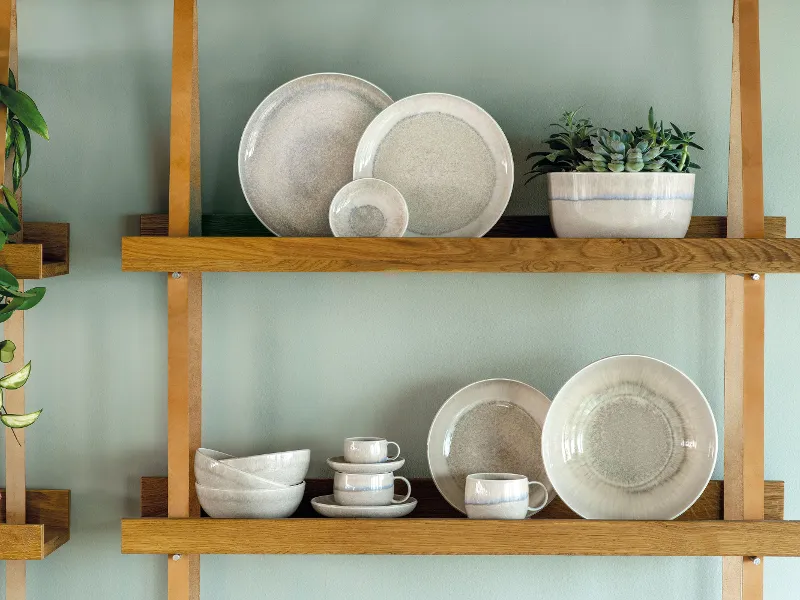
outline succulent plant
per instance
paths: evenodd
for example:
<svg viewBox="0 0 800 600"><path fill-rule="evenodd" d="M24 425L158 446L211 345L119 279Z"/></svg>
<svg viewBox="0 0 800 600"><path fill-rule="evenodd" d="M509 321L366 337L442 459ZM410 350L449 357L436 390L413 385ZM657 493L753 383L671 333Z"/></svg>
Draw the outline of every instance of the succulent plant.
<svg viewBox="0 0 800 600"><path fill-rule="evenodd" d="M527 173L530 177L526 183L544 174L552 172L673 172L680 173L701 168L690 159L689 148L703 150L693 139L696 132L682 130L672 122L670 128L665 129L663 123L656 122L652 106L648 116L648 129L638 127L631 131L625 130L620 131L594 127L589 119L577 119L577 111L565 112L557 126L561 130L544 141L551 151L532 152L527 160L538 158Z"/></svg>

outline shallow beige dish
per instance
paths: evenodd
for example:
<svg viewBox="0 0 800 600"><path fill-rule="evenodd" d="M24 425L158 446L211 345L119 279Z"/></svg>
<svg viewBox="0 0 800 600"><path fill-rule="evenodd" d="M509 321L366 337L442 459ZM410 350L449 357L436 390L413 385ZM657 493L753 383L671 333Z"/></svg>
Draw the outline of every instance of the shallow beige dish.
<svg viewBox="0 0 800 600"><path fill-rule="evenodd" d="M236 458L230 455L210 449L200 448L195 455L194 469L197 483L207 487L223 489L285 489L287 485L264 479L237 469L220 461L227 459Z"/></svg>
<svg viewBox="0 0 800 600"><path fill-rule="evenodd" d="M386 109L372 121L358 145L353 171L353 179L376 178L388 182L398 189L405 199L409 209L408 236L445 237L482 237L495 225L507 207L514 182L514 162L508 141L499 126L487 112L468 100L447 94L429 93L404 98Z"/></svg>
<svg viewBox="0 0 800 600"><path fill-rule="evenodd" d="M337 237L402 237L406 231L409 217L407 205L401 193L391 184L377 179L365 178L348 183L335 196L330 206L329 221L333 234Z"/></svg>
<svg viewBox="0 0 800 600"><path fill-rule="evenodd" d="M196 489L199 502L204 511L212 518L271 519L289 517L296 511L302 500L305 487L305 482L279 490L224 490L207 487L196 483Z"/></svg>
<svg viewBox="0 0 800 600"><path fill-rule="evenodd" d="M466 477L474 473L518 473L545 485L550 503L556 495L545 471L541 456L541 433L551 401L542 393L529 385L517 381L504 379L492 379L474 383L458 391L445 402L436 415L429 431L427 449L429 465L434 482L442 496L455 508L466 515L464 502ZM539 505L544 499L544 492L534 489L530 495L530 505Z"/></svg>
<svg viewBox="0 0 800 600"><path fill-rule="evenodd" d="M310 449L279 452L247 457L231 458L220 460L223 464L231 466L237 469L280 484L293 485L303 481L308 471L310 463Z"/></svg>
<svg viewBox="0 0 800 600"><path fill-rule="evenodd" d="M665 520L677 517L690 507L704 490L712 474L717 454L717 428L709 404L701 391L686 375L664 362L644 356L614 356L593 363L574 375L555 396L543 430L543 457L549 477L562 500L579 515L592 519L632 519Z"/></svg>
<svg viewBox="0 0 800 600"><path fill-rule="evenodd" d="M387 506L343 506L336 504L333 495L314 497L310 502L315 511L322 516L334 518L396 518L408 515L416 508L417 500L411 497L405 501ZM401 501L403 496L395 495L396 500Z"/></svg>
<svg viewBox="0 0 800 600"><path fill-rule="evenodd" d="M271 93L259 106L250 118L243 132L238 158L240 180L246 200L255 214L268 229L279 236L332 236L328 216L330 204L336 193L352 179L352 164L359 139L375 116L392 103L391 98L373 84L349 75L329 73L306 75L288 82Z"/></svg>

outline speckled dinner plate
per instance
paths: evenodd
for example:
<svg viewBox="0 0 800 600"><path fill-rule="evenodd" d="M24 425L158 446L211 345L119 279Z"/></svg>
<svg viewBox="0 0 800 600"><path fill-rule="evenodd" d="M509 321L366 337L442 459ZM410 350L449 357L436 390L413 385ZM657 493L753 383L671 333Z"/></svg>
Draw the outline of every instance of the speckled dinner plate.
<svg viewBox="0 0 800 600"><path fill-rule="evenodd" d="M514 163L509 144L503 132L491 116L477 105L460 97L438 93L411 96L397 102L381 113L368 127L358 146L353 171L353 179L369 177L381 179L394 185L404 197L409 207L409 224L406 236L445 237L482 237L493 227L506 209L514 182Z"/></svg>
<svg viewBox="0 0 800 600"><path fill-rule="evenodd" d="M709 405L701 390L683 373L662 361L642 356L614 356L591 364L572 377L556 395L546 421L542 438L545 467L557 493L568 506L581 516L594 519L641 519L664 520L676 518L691 506L705 489L715 465L718 441L715 421Z"/></svg>
<svg viewBox="0 0 800 600"><path fill-rule="evenodd" d="M332 236L327 216L331 202L337 192L352 179L352 163L359 140L372 120L392 102L391 98L374 85L356 77L340 74L313 74L290 81L271 93L257 108L246 125L240 144L238 160L241 185L248 204L260 221L277 236Z"/></svg>
<svg viewBox="0 0 800 600"><path fill-rule="evenodd" d="M542 463L541 444L542 429L551 401L538 390L521 382L504 379L492 379L473 383L458 391L445 402L436 415L429 431L427 447L429 465L434 482L442 495L453 507L465 514L464 493L467 475L482 472L519 473L544 484L548 490L549 501L553 500L555 493ZM540 489L532 489L531 494L531 505L538 505L544 498Z"/></svg>

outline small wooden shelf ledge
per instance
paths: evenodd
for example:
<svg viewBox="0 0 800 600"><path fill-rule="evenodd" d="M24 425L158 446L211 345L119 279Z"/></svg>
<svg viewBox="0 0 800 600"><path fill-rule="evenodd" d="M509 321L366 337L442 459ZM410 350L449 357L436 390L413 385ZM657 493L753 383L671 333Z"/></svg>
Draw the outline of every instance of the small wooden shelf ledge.
<svg viewBox="0 0 800 600"><path fill-rule="evenodd" d="M18 279L40 279L69 274L69 246L70 226L66 223L43 223L25 222L23 230L23 244L7 243L0 252L0 267L12 272Z"/></svg>
<svg viewBox="0 0 800 600"><path fill-rule="evenodd" d="M26 494L26 510L28 523L24 525L11 525L5 523L5 490L0 490L0 554L0 560L42 560L70 540L70 490L28 490Z"/></svg>

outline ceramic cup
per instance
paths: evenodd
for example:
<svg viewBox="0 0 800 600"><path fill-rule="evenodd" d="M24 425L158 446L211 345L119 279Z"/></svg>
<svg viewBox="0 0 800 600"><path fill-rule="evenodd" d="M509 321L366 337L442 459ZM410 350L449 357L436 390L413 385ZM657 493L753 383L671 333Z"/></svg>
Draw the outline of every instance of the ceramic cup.
<svg viewBox="0 0 800 600"><path fill-rule="evenodd" d="M507 473L478 473L469 475L466 480L465 493L465 505L468 518L476 519L522 519L541 510L548 504L548 493L545 485L537 481L529 481L525 476ZM529 488L534 485L542 488L544 492L544 501L536 507L529 507Z"/></svg>
<svg viewBox="0 0 800 600"><path fill-rule="evenodd" d="M411 496L411 484L405 477L396 476L392 473L376 474L351 474L336 472L334 478L334 499L337 504L344 506L385 506L403 503ZM408 489L406 495L400 499L394 499L394 480L404 481Z"/></svg>
<svg viewBox="0 0 800 600"><path fill-rule="evenodd" d="M384 438L372 437L354 437L345 439L344 448L344 457L347 462L362 464L384 462L388 460L394 460L400 456L400 447L396 442L388 441ZM394 445L397 449L396 455L388 457L388 445Z"/></svg>

